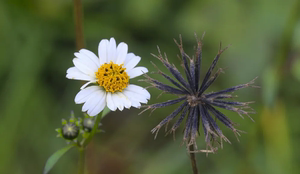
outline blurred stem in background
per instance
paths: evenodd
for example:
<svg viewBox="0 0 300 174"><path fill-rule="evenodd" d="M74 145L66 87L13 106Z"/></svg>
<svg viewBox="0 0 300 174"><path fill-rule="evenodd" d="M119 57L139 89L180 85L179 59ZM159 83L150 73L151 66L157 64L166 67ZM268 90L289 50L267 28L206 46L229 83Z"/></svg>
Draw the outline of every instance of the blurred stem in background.
<svg viewBox="0 0 300 174"><path fill-rule="evenodd" d="M76 45L76 49L79 50L83 48L84 48L84 43L83 24L83 12L81 0L74 0L74 19L75 25ZM90 142L91 139L94 135L98 127L98 125L101 119L102 114L100 115L98 115L92 131L88 138L84 140L80 145L79 143L79 155L78 170L78 174L84 174L85 168L85 149L86 145Z"/></svg>
<svg viewBox="0 0 300 174"><path fill-rule="evenodd" d="M84 48L85 42L84 42L83 25L83 12L81 0L74 0L74 13L75 25L76 41L76 46L77 50Z"/></svg>
<svg viewBox="0 0 300 174"><path fill-rule="evenodd" d="M286 105L279 95L279 91L281 86L285 85L283 81L286 75L286 69L289 57L291 47L293 40L294 33L297 23L300 18L300 0L296 0L295 3L294 9L292 9L288 17L287 22L284 28L281 37L277 40L278 45L276 45L278 51L274 52L275 58L274 63L270 64L265 71L263 77L263 92L264 96L263 100L265 104L262 114L261 119L261 125L263 133L266 146L267 170L272 172L274 174L284 173L288 173L292 172L292 153L290 150L291 142L289 134L286 110Z"/></svg>

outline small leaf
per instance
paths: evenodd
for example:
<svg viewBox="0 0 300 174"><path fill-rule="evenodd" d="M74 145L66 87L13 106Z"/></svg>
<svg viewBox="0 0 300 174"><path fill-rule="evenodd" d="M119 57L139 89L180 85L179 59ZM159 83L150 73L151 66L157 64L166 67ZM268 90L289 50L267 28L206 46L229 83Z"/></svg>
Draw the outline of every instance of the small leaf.
<svg viewBox="0 0 300 174"><path fill-rule="evenodd" d="M102 117L103 119L105 115L106 116L110 111L111 110L107 107L106 106L102 112L104 113L102 113Z"/></svg>
<svg viewBox="0 0 300 174"><path fill-rule="evenodd" d="M57 151L49 157L47 161L44 169L43 174L47 174L53 167L60 158L69 150L77 144L71 144Z"/></svg>

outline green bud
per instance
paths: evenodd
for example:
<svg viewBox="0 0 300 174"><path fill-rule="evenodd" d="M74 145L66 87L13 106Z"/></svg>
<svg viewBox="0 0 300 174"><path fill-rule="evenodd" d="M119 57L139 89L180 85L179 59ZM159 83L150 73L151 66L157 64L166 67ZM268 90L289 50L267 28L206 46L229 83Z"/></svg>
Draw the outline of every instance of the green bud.
<svg viewBox="0 0 300 174"><path fill-rule="evenodd" d="M72 140L78 137L79 133L79 128L76 124L72 123L69 123L65 124L62 128L62 135L65 139L70 140Z"/></svg>
<svg viewBox="0 0 300 174"><path fill-rule="evenodd" d="M83 121L83 127L86 132L91 132L94 126L95 122L95 120L91 117L87 117L89 118L85 117ZM101 126L101 123L99 123L98 128Z"/></svg>

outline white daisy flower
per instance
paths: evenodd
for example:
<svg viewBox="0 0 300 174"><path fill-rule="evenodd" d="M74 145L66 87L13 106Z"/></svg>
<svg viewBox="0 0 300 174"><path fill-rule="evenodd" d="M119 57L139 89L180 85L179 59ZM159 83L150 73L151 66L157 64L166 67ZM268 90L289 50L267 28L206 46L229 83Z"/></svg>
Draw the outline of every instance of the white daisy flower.
<svg viewBox="0 0 300 174"><path fill-rule="evenodd" d="M122 111L125 108L129 108L132 106L137 108L141 107L141 103L146 103L150 98L150 93L145 89L136 85L130 84L130 79L137 77L148 72L148 69L144 67L136 67L141 58L132 53L128 53L128 45L122 42L117 46L114 38L109 39L111 40L104 39L100 41L98 48L98 57L92 52L83 48L78 52L74 53L75 57L73 60L75 66L68 69L66 77L70 79L89 81L81 87L81 91L75 96L75 103L80 104L84 103L82 109L83 112L87 112L88 115L93 116L98 114L107 106L110 110L114 111L118 109ZM87 86L90 84L94 84L95 85Z"/></svg>

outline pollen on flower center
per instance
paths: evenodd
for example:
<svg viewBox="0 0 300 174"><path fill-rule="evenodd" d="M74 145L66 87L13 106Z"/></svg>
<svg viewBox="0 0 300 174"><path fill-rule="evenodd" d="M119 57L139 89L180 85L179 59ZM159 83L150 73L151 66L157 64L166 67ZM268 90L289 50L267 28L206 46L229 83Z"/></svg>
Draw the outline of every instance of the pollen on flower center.
<svg viewBox="0 0 300 174"><path fill-rule="evenodd" d="M125 72L126 68L123 67L123 64L117 65L119 64L116 64L111 61L110 63L106 63L101 66L95 74L97 79L99 80L96 82L106 90L106 92L111 92L113 93L118 91L122 92L122 90L126 88L128 86L129 82L129 77L127 73Z"/></svg>

